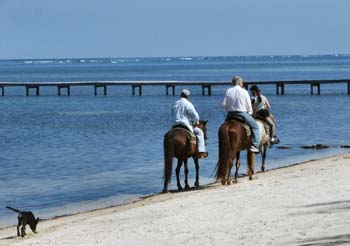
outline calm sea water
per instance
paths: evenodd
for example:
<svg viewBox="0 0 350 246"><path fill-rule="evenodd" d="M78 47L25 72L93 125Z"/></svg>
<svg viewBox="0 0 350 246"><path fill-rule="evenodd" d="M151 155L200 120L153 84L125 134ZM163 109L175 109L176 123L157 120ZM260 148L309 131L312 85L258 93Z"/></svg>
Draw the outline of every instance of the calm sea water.
<svg viewBox="0 0 350 246"><path fill-rule="evenodd" d="M40 217L44 218L117 204L132 200L144 195L160 192L162 188L163 154L162 144L163 136L172 124L171 107L183 87L177 87L177 96L165 96L164 87L147 87L143 89L143 96L131 96L131 87L108 87L108 96L93 96L93 87L73 87L71 97L56 97L56 88L42 88L40 97L25 97L23 88L6 88L6 97L0 97L1 114L0 121L0 226L16 224L15 214L4 207L8 205L21 209L31 210ZM283 57L207 57L112 59L10 60L0 61L0 81L27 81L140 80L229 81L233 75L239 74L248 80L313 79L339 79L350 78L350 56L315 56L309 57L289 56ZM285 96L276 96L274 87L266 85L260 88L269 98L278 122L277 130L282 146L292 147L288 149L271 148L268 153L268 169L316 158L350 152L340 145L350 145L350 98L346 93L346 84L332 86L321 86L321 96L309 96L309 86L287 86ZM226 86L213 87L213 95L202 97L200 87L189 87L193 95L191 99L203 119L208 119L208 158L200 162L200 184L211 183L218 155L217 131L224 118L220 105ZM301 145L328 144L329 149L315 150L304 150ZM193 184L194 168L190 160L191 185ZM242 165L241 174L246 171ZM171 188L175 188L174 178Z"/></svg>

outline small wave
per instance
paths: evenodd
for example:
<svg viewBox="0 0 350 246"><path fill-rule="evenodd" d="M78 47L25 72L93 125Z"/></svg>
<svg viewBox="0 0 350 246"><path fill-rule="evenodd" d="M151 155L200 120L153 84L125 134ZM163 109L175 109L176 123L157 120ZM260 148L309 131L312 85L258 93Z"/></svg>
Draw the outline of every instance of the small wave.
<svg viewBox="0 0 350 246"><path fill-rule="evenodd" d="M123 59L119 59L117 60L111 60L111 63L122 63L127 61Z"/></svg>
<svg viewBox="0 0 350 246"><path fill-rule="evenodd" d="M189 61L194 59L191 57L182 57L178 59L182 60L186 60Z"/></svg>
<svg viewBox="0 0 350 246"><path fill-rule="evenodd" d="M55 62L52 60L28 60L23 62L26 64L50 64Z"/></svg>
<svg viewBox="0 0 350 246"><path fill-rule="evenodd" d="M90 59L89 62L92 63L102 63L103 61L102 60Z"/></svg>

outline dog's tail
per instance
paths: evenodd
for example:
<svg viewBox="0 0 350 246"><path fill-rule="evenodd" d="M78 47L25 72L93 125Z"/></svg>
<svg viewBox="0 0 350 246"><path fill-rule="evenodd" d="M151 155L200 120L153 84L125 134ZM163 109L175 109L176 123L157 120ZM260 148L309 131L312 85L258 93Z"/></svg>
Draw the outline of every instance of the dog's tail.
<svg viewBox="0 0 350 246"><path fill-rule="evenodd" d="M7 208L14 211L15 212L20 213L21 211L11 207L7 206L5 207Z"/></svg>

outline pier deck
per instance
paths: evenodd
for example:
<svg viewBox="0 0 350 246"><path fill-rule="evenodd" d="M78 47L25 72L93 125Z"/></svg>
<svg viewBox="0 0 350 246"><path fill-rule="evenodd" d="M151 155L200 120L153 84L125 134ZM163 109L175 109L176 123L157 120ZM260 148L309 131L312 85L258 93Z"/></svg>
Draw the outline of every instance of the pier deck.
<svg viewBox="0 0 350 246"><path fill-rule="evenodd" d="M30 96L30 91L34 90L36 96L40 96L40 87L57 87L57 95L61 97L64 88L67 96L71 96L71 87L78 86L90 86L94 88L94 96L98 95L99 88L103 88L103 95L107 96L107 86L130 86L132 95L142 95L142 87L147 86L165 86L165 95L175 95L175 90L176 86L200 86L202 90L202 95L212 95L212 87L217 86L229 86L233 84L230 82L209 82L187 81L93 81L81 82L77 81L75 82L0 82L0 95L5 96L5 87L24 87L26 96ZM275 85L277 95L284 95L286 90L286 85L299 85L310 84L310 95L314 94L314 88L317 88L317 95L321 95L321 85L326 84L347 84L347 89L346 94L350 96L350 79L340 79L336 80L304 80L282 81L249 81L243 82L246 88L251 85ZM172 93L168 93L170 89Z"/></svg>

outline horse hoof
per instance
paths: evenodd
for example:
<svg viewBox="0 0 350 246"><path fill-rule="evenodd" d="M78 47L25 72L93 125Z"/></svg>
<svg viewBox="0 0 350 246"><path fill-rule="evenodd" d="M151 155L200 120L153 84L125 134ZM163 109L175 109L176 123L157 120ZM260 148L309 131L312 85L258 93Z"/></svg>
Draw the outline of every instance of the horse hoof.
<svg viewBox="0 0 350 246"><path fill-rule="evenodd" d="M162 193L167 193L169 191L167 189L163 189Z"/></svg>
<svg viewBox="0 0 350 246"><path fill-rule="evenodd" d="M189 185L185 185L185 189L188 190L190 189L190 186Z"/></svg>
<svg viewBox="0 0 350 246"><path fill-rule="evenodd" d="M180 185L178 188L178 191L182 191L183 189Z"/></svg>
<svg viewBox="0 0 350 246"><path fill-rule="evenodd" d="M252 176L248 178L250 179L248 180L254 180L258 178L256 176Z"/></svg>
<svg viewBox="0 0 350 246"><path fill-rule="evenodd" d="M195 181L197 182L194 183L195 187L199 187L199 182Z"/></svg>

